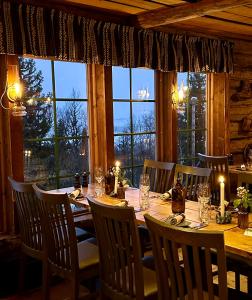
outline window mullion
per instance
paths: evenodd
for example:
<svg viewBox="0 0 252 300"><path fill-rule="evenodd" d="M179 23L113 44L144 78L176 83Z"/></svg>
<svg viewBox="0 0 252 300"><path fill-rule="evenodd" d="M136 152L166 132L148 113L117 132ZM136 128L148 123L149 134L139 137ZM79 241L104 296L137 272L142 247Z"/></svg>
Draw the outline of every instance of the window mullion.
<svg viewBox="0 0 252 300"><path fill-rule="evenodd" d="M58 189L60 187L59 172L59 143L57 125L57 113L56 94L56 89L55 76L54 61L51 61L52 77L52 85L53 101L53 105L54 123L54 136L55 134L54 142L55 144L54 149L55 165L56 181L56 185Z"/></svg>

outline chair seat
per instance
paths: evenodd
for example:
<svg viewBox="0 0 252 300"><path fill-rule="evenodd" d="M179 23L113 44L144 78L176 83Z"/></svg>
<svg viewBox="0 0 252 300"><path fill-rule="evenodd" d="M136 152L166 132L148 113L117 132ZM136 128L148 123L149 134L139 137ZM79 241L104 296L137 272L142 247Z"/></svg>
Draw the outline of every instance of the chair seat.
<svg viewBox="0 0 252 300"><path fill-rule="evenodd" d="M93 244L92 244L88 242L84 241L79 243L78 244L78 248L79 264L79 268L82 269L94 266L99 264L99 260L98 247Z"/></svg>
<svg viewBox="0 0 252 300"><path fill-rule="evenodd" d="M157 298L157 284L156 273L153 271L147 268L143 267L143 271L144 285L144 296L147 297L154 296L154 294Z"/></svg>

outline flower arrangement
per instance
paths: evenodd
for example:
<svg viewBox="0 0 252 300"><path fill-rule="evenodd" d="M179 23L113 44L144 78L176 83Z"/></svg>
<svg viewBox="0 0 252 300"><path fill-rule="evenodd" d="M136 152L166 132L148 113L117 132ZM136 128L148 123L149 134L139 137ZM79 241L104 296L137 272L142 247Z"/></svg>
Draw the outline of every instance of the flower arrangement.
<svg viewBox="0 0 252 300"><path fill-rule="evenodd" d="M238 208L239 211L247 211L249 207L252 209L252 194L249 193L249 189L248 191L245 187L238 187L237 190L237 195L239 198L234 200L234 202L233 203L235 208Z"/></svg>
<svg viewBox="0 0 252 300"><path fill-rule="evenodd" d="M125 170L120 169L119 175L118 178L119 185L124 187L125 188L129 188L127 187L131 186L130 180L126 177L126 173Z"/></svg>

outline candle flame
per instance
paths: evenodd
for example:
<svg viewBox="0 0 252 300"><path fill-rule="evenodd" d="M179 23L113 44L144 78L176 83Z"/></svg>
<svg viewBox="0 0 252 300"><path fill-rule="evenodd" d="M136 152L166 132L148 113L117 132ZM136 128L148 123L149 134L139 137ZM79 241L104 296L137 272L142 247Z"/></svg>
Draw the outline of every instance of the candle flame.
<svg viewBox="0 0 252 300"><path fill-rule="evenodd" d="M224 176L220 176L219 179L219 181L220 183L224 183Z"/></svg>

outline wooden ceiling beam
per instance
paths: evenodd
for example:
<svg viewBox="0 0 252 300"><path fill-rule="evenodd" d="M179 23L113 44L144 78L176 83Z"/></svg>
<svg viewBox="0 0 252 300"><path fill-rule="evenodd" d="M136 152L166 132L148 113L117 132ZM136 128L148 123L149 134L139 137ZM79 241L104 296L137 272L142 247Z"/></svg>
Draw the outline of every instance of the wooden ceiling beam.
<svg viewBox="0 0 252 300"><path fill-rule="evenodd" d="M188 3L184 4L171 8L166 7L139 14L139 15L131 17L131 24L135 26L139 26L143 28L152 28L165 25L179 22L203 16L212 13L244 5L251 3L251 0L202 0L195 3Z"/></svg>

